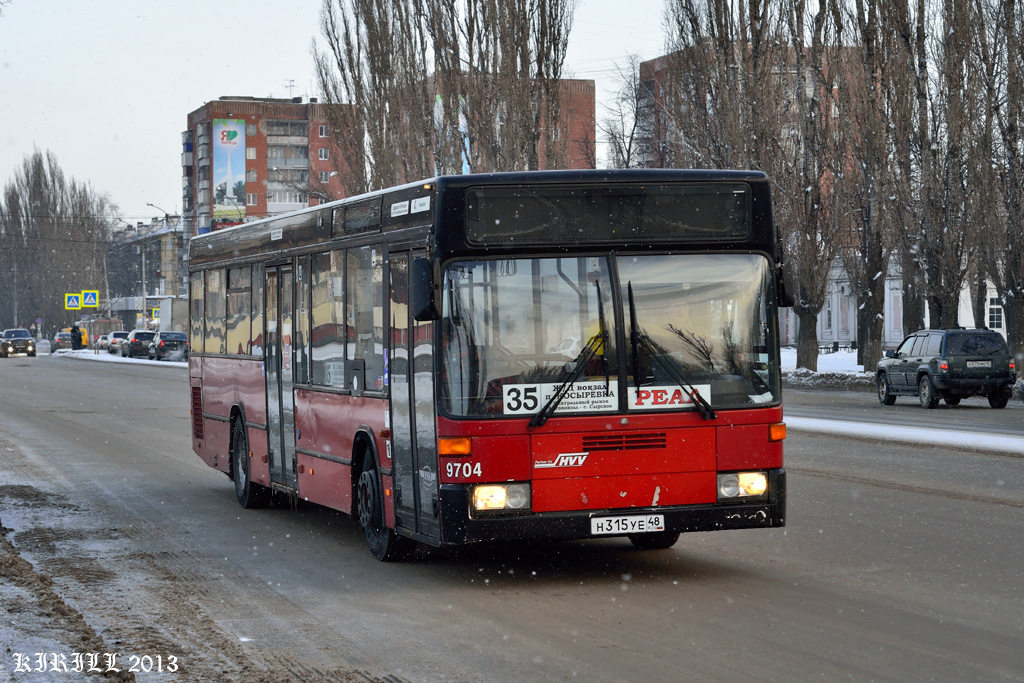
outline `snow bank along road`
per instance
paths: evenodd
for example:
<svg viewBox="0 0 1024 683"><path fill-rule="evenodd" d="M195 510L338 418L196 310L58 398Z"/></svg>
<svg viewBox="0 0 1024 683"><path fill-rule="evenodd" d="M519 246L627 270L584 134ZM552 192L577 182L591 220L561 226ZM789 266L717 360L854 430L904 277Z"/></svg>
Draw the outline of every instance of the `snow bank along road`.
<svg viewBox="0 0 1024 683"><path fill-rule="evenodd" d="M827 434L886 442L929 445L986 452L1003 453L1024 457L1024 436L1008 436L975 432L906 426L885 425L874 423L790 416L786 416L787 429L820 434Z"/></svg>

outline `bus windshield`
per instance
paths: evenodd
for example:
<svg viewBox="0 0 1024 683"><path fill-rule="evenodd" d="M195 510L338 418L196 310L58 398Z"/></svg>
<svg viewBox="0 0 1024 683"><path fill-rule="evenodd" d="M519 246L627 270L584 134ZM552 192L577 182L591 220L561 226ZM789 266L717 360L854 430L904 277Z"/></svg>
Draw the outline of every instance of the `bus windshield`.
<svg viewBox="0 0 1024 683"><path fill-rule="evenodd" d="M691 397L694 389L715 409L778 403L780 395L775 336L767 305L773 289L768 259L756 254L679 254L559 257L455 262L446 269L443 291L441 394L443 411L453 416L530 416L548 407L556 414L696 409ZM568 382L572 385L551 406L553 396Z"/></svg>

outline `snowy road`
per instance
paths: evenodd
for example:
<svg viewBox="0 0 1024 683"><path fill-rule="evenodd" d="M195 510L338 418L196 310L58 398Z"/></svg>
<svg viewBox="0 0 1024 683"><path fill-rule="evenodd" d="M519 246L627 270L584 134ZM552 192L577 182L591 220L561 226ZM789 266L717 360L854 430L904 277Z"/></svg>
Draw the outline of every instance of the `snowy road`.
<svg viewBox="0 0 1024 683"><path fill-rule="evenodd" d="M0 515L9 544L0 547L0 600L8 615L0 631L0 680L53 680L61 677L14 673L14 654L100 648L152 662L138 680L638 681L719 680L1019 680L1024 677L1024 623L1020 617L1024 523L1024 460L1010 452L887 440L864 431L855 438L812 432L799 419L834 419L867 423L858 408L885 416L871 392L790 392L786 418L795 420L785 447L790 490L788 525L784 529L689 535L669 551L642 553L620 540L423 552L411 563L385 566L371 559L355 521L317 506L245 512L238 507L228 479L204 466L189 448L187 375L182 367L83 362L61 357L0 361ZM1002 411L970 407L958 412L895 406L897 416L992 425L993 434L1007 436L1003 418L1022 415L1019 401ZM158 655L165 670L152 669Z"/></svg>

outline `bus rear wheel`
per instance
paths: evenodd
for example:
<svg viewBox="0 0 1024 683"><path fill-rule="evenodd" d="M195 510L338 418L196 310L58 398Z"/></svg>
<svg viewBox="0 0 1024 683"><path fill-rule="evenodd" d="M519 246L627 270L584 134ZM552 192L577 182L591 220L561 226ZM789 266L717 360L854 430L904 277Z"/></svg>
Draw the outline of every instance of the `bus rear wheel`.
<svg viewBox="0 0 1024 683"><path fill-rule="evenodd" d="M246 509L250 509L266 507L270 500L270 490L263 486L252 481L250 474L250 461L246 431L242 421L239 417L234 426L232 444L232 474L236 496L241 506Z"/></svg>
<svg viewBox="0 0 1024 683"><path fill-rule="evenodd" d="M357 483L357 511L359 520L364 530L370 551L375 559L386 562L408 559L415 550L415 541L397 534L395 530L386 527L384 521L382 488L375 461L369 448L364 455L363 468Z"/></svg>
<svg viewBox="0 0 1024 683"><path fill-rule="evenodd" d="M670 548L676 543L680 535L680 532L666 531L648 533L638 534L629 534L628 538L635 548L642 550L658 550Z"/></svg>

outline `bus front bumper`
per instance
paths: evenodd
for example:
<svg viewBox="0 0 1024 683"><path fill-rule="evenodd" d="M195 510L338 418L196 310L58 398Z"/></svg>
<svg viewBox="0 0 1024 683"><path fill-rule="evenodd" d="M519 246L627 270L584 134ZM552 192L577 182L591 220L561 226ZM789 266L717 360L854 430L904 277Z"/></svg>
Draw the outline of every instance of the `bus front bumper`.
<svg viewBox="0 0 1024 683"><path fill-rule="evenodd" d="M705 504L701 505L556 512L511 516L494 516L471 518L468 488L457 485L442 485L440 501L442 524L442 543L454 545L488 541L539 540L566 540L623 536L627 534L612 534L592 535L590 518L623 515L662 514L666 531L687 532L780 527L785 525L786 503L786 471L782 468L769 470L769 499L746 503Z"/></svg>

